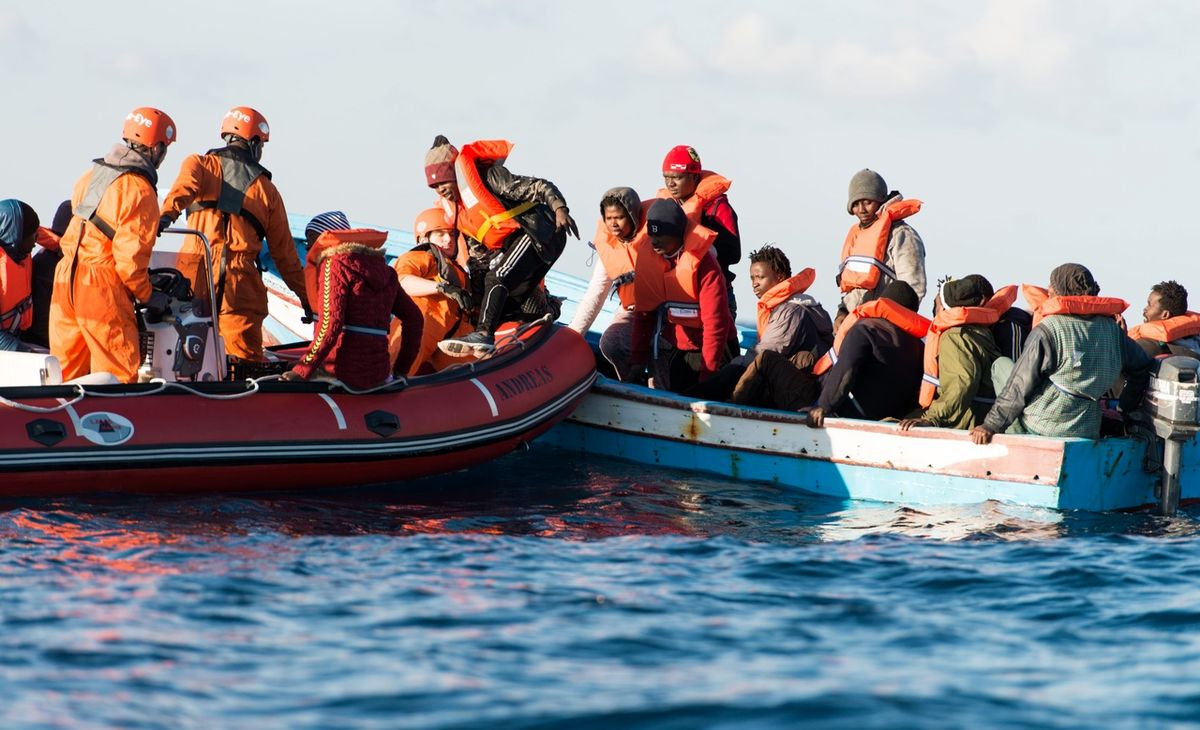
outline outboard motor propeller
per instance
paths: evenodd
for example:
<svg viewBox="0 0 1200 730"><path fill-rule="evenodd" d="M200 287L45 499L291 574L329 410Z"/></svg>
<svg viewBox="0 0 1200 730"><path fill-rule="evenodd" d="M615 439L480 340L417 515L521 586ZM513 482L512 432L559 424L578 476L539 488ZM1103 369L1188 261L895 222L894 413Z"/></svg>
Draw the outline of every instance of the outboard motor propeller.
<svg viewBox="0 0 1200 730"><path fill-rule="evenodd" d="M1159 362L1158 372L1151 379L1143 407L1156 435L1163 442L1162 477L1158 494L1160 515L1173 516L1178 508L1181 492L1180 480L1182 445L1193 438L1200 429L1198 398L1200 394L1200 360L1184 356L1170 356Z"/></svg>

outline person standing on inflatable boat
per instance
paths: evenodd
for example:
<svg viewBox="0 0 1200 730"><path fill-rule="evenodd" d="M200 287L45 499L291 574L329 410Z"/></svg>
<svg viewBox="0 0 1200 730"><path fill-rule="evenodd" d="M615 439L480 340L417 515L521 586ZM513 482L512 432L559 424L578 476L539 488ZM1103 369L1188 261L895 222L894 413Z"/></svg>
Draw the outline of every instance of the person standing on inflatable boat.
<svg viewBox="0 0 1200 730"><path fill-rule="evenodd" d="M157 108L139 107L126 115L121 141L77 181L71 198L74 216L60 242L63 256L56 269L50 316L50 350L60 362L64 381L95 372L108 372L124 383L136 382L140 355L138 325L133 305L140 302L152 316L161 316L169 306L169 296L152 288L147 270L158 230L157 171L177 134L174 121Z"/></svg>
<svg viewBox="0 0 1200 730"><path fill-rule="evenodd" d="M578 229L558 188L551 182L539 178L514 175L503 165L513 145L503 140L476 141L464 146L460 153L444 136L437 136L425 160L426 183L438 193L448 214L453 215L457 229L466 235L470 247L472 279L482 278L482 286L471 290L482 292L479 319L474 332L442 341L440 347L450 355L469 351L490 352L494 347L494 330L501 322L509 300L522 305L537 298L543 278L564 250L568 231L578 238Z"/></svg>

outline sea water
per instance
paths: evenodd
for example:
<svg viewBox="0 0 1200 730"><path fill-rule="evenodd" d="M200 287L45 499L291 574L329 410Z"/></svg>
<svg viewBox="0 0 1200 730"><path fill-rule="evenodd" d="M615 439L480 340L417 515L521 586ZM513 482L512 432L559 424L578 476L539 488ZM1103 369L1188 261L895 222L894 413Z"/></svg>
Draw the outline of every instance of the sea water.
<svg viewBox="0 0 1200 730"><path fill-rule="evenodd" d="M998 727L1177 727L1200 721L1200 546L1194 516L1063 513L993 504L933 509L822 500L766 485L734 483L536 448L483 467L403 485L298 496L108 497L0 502L0 728L387 728Z"/></svg>

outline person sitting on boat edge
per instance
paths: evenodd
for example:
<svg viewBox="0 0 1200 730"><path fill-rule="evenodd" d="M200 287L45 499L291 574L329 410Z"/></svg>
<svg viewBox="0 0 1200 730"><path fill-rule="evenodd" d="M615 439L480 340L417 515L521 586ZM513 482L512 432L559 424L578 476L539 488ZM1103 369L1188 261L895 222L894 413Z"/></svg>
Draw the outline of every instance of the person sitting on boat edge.
<svg viewBox="0 0 1200 730"><path fill-rule="evenodd" d="M753 291L757 298L757 342L743 354L735 357L711 378L688 393L697 397L722 401L734 400L738 404L765 407L775 407L768 395L769 390L753 385L763 381L755 374L773 370L771 359L787 361L799 353L809 353L809 362L821 355L831 346L833 339L833 326L829 315L818 301L806 292L815 280L816 274L812 268L806 268L793 276L788 256L773 244L767 244L750 254L749 274Z"/></svg>
<svg viewBox="0 0 1200 730"><path fill-rule="evenodd" d="M73 217L60 243L63 257L56 267L51 306L49 339L51 352L59 361L64 381L91 373L108 372L124 383L136 382L141 359L135 303L140 303L152 317L160 317L169 306L169 296L152 288L147 270L158 231L159 208L157 198L158 169L178 135L175 123L166 113L150 107L137 107L125 117L121 141L77 180L72 195Z"/></svg>
<svg viewBox="0 0 1200 730"><path fill-rule="evenodd" d="M837 352L836 361L821 377L821 388L816 407L808 411L808 422L811 427L822 428L826 415L874 420L903 417L918 406L918 392L923 372L924 346L921 339L927 332L930 321L916 312L920 300L908 282L898 280L890 283L882 290L879 298L859 306L844 321L830 353Z"/></svg>
<svg viewBox="0 0 1200 730"><path fill-rule="evenodd" d="M658 199L647 210L647 230L652 253L648 258L662 265L656 284L647 276L639 285L647 289L653 285L664 294L658 307L634 312L632 321L631 362L635 373L648 366L655 387L682 392L707 379L731 359L737 348L734 323L726 299L727 286L711 244L713 233L688 220L682 208L675 201ZM708 233L709 245L697 250L685 248L685 239L695 239L694 228Z"/></svg>
<svg viewBox="0 0 1200 730"><path fill-rule="evenodd" d="M442 352L437 344L445 338L465 335L472 331L470 314L472 303L467 275L460 256L459 234L443 209L436 207L420 212L414 224L413 231L417 244L414 248L400 255L392 264L404 292L410 296L422 314L424 324L420 350L405 374L416 375L437 372L455 363L473 360L473 356L455 357ZM389 338L389 350L394 358L400 354L402 328L398 321L393 321Z"/></svg>
<svg viewBox="0 0 1200 730"><path fill-rule="evenodd" d="M350 229L347 217L339 210L316 215L306 226L305 234L309 247L305 272L308 299L315 307L314 337L309 349L291 370L283 374L282 380L335 379L354 389L372 388L408 371L420 348L423 323L421 312L400 286L394 270L385 262L383 248L388 233L369 229ZM401 349L394 366L388 350L389 323L393 314L401 320Z"/></svg>
<svg viewBox="0 0 1200 730"><path fill-rule="evenodd" d="M550 311L542 280L564 250L568 231L578 238L578 230L562 194L552 182L539 178L514 175L503 165L513 145L505 140L481 140L465 145L460 153L443 135L437 135L425 161L426 181L444 201L444 208L469 240L471 290L481 294L480 313L474 332L443 340L439 346L450 355L494 350L494 333L512 305L526 318L535 318Z"/></svg>
<svg viewBox="0 0 1200 730"><path fill-rule="evenodd" d="M881 291L892 280L906 281L916 293L918 304L923 301L926 291L925 247L922 239L906 220L920 211L922 204L919 200L903 198L898 191L890 191L882 176L869 169L863 169L854 175L849 183L847 212L859 219L850 227L844 242L836 281L843 295L839 313L852 311L860 304L868 300L868 293Z"/></svg>
<svg viewBox="0 0 1200 730"><path fill-rule="evenodd" d="M924 344L925 370L919 396L921 408L900 422L900 430L908 430L918 425L968 430L983 420L995 399L991 379L991 365L1000 354L990 327L998 321L1002 311L1008 311L1016 297L1016 287L1006 287L995 300L988 293L992 291L990 283L981 275L970 275L961 279L949 279L940 283L934 306L934 317Z"/></svg>
<svg viewBox="0 0 1200 730"><path fill-rule="evenodd" d="M1144 322L1130 329L1128 335L1151 357L1178 355L1200 358L1200 313L1188 311L1188 293L1185 287L1171 280L1154 285L1149 293L1143 313Z"/></svg>
<svg viewBox="0 0 1200 730"><path fill-rule="evenodd" d="M1033 330L1018 361L1014 362L1002 356L992 364L993 385L1004 384L983 423L971 430L971 439L978 444L988 444L994 434L1003 432L1062 437L1099 438L1101 427L1101 398L1122 373L1127 377L1120 398L1120 409L1127 414L1139 405L1149 380L1154 361L1122 331L1117 319L1128 306L1123 300L1099 296L1100 289L1089 269L1079 264L1067 263L1052 270L1046 299L1038 306Z"/></svg>
<svg viewBox="0 0 1200 730"><path fill-rule="evenodd" d="M646 212L653 201L643 201L633 188L623 186L607 189L600 201L600 218L591 244L597 253L587 290L576 306L575 314L569 326L585 336L611 293L618 297L619 307L599 340L598 368L604 373L609 367L618 380L629 381L634 373L631 359L632 313L636 306L637 279L639 266L645 275L650 256L654 257L646 230Z"/></svg>
<svg viewBox="0 0 1200 730"><path fill-rule="evenodd" d="M29 351L23 342L24 335L33 325L33 265L31 254L37 241L40 221L34 209L25 202L13 199L0 200L0 351Z"/></svg>
<svg viewBox="0 0 1200 730"><path fill-rule="evenodd" d="M219 133L226 146L186 157L161 209L159 232L171 225L186 210L188 226L204 233L211 245L218 326L228 357L256 362L264 360L262 326L268 314L268 297L258 262L264 241L284 283L297 297L305 311L312 304L306 300L304 276L282 198L268 170L261 165L263 151L270 138L270 128L262 114L247 106L231 108L223 117ZM208 291L202 244L191 235L184 242L180 260L195 292Z"/></svg>
<svg viewBox="0 0 1200 730"><path fill-rule="evenodd" d="M736 320L737 306L732 283L736 277L731 268L741 260L741 242L737 215L728 200L726 192L731 186L731 182L723 176L703 169L700 157L693 147L686 145L676 145L665 155L662 167L664 186L658 193L659 198L669 197L680 204L691 221L717 233L713 248L727 283L727 296L731 314Z"/></svg>

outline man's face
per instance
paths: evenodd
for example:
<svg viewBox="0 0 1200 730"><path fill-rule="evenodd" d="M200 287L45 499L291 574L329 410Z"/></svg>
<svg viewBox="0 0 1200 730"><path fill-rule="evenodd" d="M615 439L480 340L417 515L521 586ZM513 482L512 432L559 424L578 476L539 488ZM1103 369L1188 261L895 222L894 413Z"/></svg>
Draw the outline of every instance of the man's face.
<svg viewBox="0 0 1200 730"><path fill-rule="evenodd" d="M655 235L651 234L649 238L654 251L665 258L672 258L683 247L683 240L682 236L661 235Z"/></svg>
<svg viewBox="0 0 1200 730"><path fill-rule="evenodd" d="M435 192L441 197L449 201L457 203L459 199L459 193L457 185L455 181L444 181L434 186Z"/></svg>
<svg viewBox="0 0 1200 730"><path fill-rule="evenodd" d="M762 298L766 292L781 282L785 280L785 277L768 264L763 262L756 262L751 264L749 271L751 285L754 293L757 297Z"/></svg>
<svg viewBox="0 0 1200 730"><path fill-rule="evenodd" d="M692 173L680 173L670 172L664 174L664 185L673 198L681 202L685 201L693 195L696 189L699 179L699 175Z"/></svg>
<svg viewBox="0 0 1200 730"><path fill-rule="evenodd" d="M441 229L432 231L427 234L427 241L432 245L436 247L444 254L452 257L456 252L455 239L452 231L448 229Z"/></svg>
<svg viewBox="0 0 1200 730"><path fill-rule="evenodd" d="M604 223L613 236L621 240L628 240L633 237L634 229L633 223L623 206L610 206L605 207L603 215Z"/></svg>
<svg viewBox="0 0 1200 730"><path fill-rule="evenodd" d="M1152 322L1168 318L1169 314L1161 305L1161 295L1156 292L1151 292L1148 297L1146 306L1143 311L1144 322Z"/></svg>
<svg viewBox="0 0 1200 730"><path fill-rule="evenodd" d="M854 202L851 208L851 212L859 219L860 226L864 227L868 227L874 223L878 216L878 212L882 204L877 201L863 199Z"/></svg>

